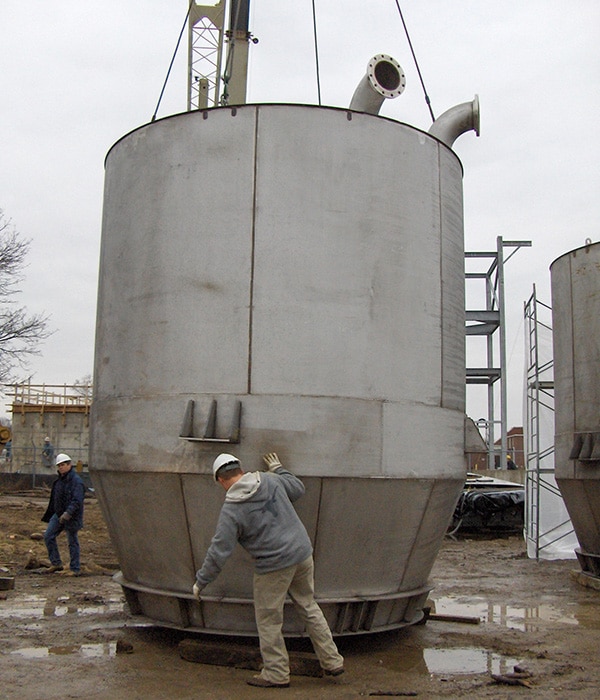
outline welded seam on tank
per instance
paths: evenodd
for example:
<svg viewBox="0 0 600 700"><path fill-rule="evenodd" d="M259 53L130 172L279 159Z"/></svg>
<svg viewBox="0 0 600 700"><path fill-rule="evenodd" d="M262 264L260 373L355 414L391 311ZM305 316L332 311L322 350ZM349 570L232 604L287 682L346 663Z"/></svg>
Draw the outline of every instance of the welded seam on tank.
<svg viewBox="0 0 600 700"><path fill-rule="evenodd" d="M257 193L257 174L258 132L259 108L255 107L255 123L253 143L253 164L252 203L251 246L250 263L251 261L250 274L249 305L248 332L247 389L247 394L251 396L252 390L252 360L253 338L253 324L254 288L256 233L255 229L256 225Z"/></svg>
<svg viewBox="0 0 600 700"><path fill-rule="evenodd" d="M443 214L441 164L441 149L439 144L437 144L438 176L438 196L439 218L439 276L440 284L439 288L440 328L440 395L439 399L440 403L440 407L444 407L444 355L445 336L444 331L444 308L443 304L444 298L443 255L443 242L444 238L443 223Z"/></svg>
<svg viewBox="0 0 600 700"><path fill-rule="evenodd" d="M323 485L323 479L322 476L319 480L319 494L317 504L317 514L315 526L315 532L313 546L313 551L317 552L317 540L319 529L319 524L321 508L322 501Z"/></svg>
<svg viewBox="0 0 600 700"><path fill-rule="evenodd" d="M569 330L569 336L571 339L571 376L573 379L572 384L573 400L573 433L579 429L579 422L577 413L578 401L576 394L577 392L577 382L575 381L576 373L576 353L574 329L575 318L574 311L573 276L573 257L569 256L568 260L569 292L569 305L570 309ZM577 475L579 464L575 461L573 464L573 478Z"/></svg>
<svg viewBox="0 0 600 700"><path fill-rule="evenodd" d="M421 530L422 532L426 514L428 513L430 504L435 486L435 482L431 482L427 498L425 507L422 512L423 512L414 540L407 558L404 573L398 585L401 587L405 579L407 572L411 569L410 564L416 547L420 540Z"/></svg>
<svg viewBox="0 0 600 700"><path fill-rule="evenodd" d="M191 531L190 522L189 520L185 495L185 491L183 487L183 476L180 474L178 479L179 483L186 527L188 535L188 541L189 549L195 573L196 569L196 563L194 560L194 552ZM180 601L181 615L186 617L186 626L190 626L191 622L187 611ZM201 605L199 605L202 627L205 628L205 624Z"/></svg>

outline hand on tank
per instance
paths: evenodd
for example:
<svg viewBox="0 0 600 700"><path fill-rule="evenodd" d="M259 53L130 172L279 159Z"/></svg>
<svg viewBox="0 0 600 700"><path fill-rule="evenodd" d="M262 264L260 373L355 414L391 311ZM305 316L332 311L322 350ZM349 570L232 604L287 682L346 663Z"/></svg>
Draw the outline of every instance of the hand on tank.
<svg viewBox="0 0 600 700"><path fill-rule="evenodd" d="M272 471L282 466L282 465L276 453L274 452L272 453L268 453L263 455L263 459L269 471Z"/></svg>

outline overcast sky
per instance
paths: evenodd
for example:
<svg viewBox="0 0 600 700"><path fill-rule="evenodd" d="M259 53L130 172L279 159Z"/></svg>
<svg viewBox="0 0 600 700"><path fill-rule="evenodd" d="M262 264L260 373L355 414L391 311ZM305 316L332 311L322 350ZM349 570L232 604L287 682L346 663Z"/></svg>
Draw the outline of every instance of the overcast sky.
<svg viewBox="0 0 600 700"><path fill-rule="evenodd" d="M560 255L599 238L600 196L598 117L600 113L600 3L596 0L411 0L400 2L435 115L478 94L481 102L481 137L466 133L453 145L464 166L465 249L495 251L498 235L507 240L532 240L533 247L521 250L506 264L509 425L521 425L524 363L523 306L536 284L539 299L550 304L550 263ZM54 335L43 343L41 355L31 361L30 372L35 383L70 383L92 372L103 183L103 160L109 148L121 136L151 119L187 9L187 0L106 0L88 3L77 0L2 0L0 7L0 207L22 235L32 241L20 302L33 313L48 312ZM387 52L400 62L408 78L405 94L384 104L380 114L428 130L431 120L394 0L316 0L322 105L347 106L371 56ZM318 103L311 1L253 0L250 30L260 41L251 47L248 102ZM186 47L184 41L158 115L165 116L186 110ZM486 404L472 393L467 410L476 420Z"/></svg>

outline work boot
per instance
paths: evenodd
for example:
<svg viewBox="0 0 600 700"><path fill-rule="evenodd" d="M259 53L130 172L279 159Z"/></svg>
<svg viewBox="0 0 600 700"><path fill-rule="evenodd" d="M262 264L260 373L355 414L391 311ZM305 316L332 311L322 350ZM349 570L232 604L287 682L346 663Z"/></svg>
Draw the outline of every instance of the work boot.
<svg viewBox="0 0 600 700"><path fill-rule="evenodd" d="M255 675L249 680L247 682L248 685L261 688L286 688L290 686L289 682L285 683L275 683L263 678L259 675Z"/></svg>
<svg viewBox="0 0 600 700"><path fill-rule="evenodd" d="M329 676L337 677L343 674L344 674L345 670L343 666L332 670L324 669L324 675Z"/></svg>
<svg viewBox="0 0 600 700"><path fill-rule="evenodd" d="M65 569L64 568L63 566L59 564L60 565L52 565L46 569L47 570L43 573L50 573L61 572Z"/></svg>
<svg viewBox="0 0 600 700"><path fill-rule="evenodd" d="M62 573L62 576L69 577L77 577L81 576L81 572L79 571L67 570Z"/></svg>

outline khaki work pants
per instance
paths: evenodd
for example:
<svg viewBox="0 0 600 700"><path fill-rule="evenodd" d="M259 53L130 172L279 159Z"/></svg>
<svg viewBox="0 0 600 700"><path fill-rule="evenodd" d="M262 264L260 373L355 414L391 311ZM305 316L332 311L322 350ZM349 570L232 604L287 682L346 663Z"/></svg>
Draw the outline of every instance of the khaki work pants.
<svg viewBox="0 0 600 700"><path fill-rule="evenodd" d="M317 657L322 667L327 670L334 670L343 666L344 660L338 651L326 620L314 597L314 566L313 557L311 556L301 563L279 570L262 574L254 574L254 597L256 624L258 629L263 666L261 677L273 683L289 683L289 659L282 631L284 603L288 592L312 642Z"/></svg>

